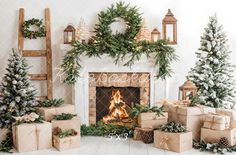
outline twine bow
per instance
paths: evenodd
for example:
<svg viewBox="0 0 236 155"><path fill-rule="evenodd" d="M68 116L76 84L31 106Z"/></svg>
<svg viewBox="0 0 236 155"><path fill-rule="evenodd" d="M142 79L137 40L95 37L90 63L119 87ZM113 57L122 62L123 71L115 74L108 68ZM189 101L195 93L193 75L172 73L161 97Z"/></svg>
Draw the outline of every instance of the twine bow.
<svg viewBox="0 0 236 155"><path fill-rule="evenodd" d="M210 113L208 114L212 115L212 121L211 122L207 121L204 122L209 122L210 124L210 129L212 129L214 124L224 124L224 125L226 129L230 127L230 123L228 119L225 117L223 116L226 116L221 114L215 113ZM224 120L224 123L216 123L216 117L214 116L222 116Z"/></svg>
<svg viewBox="0 0 236 155"><path fill-rule="evenodd" d="M169 149L168 145L168 141L169 139L167 135L166 135L162 137L160 143L159 143L161 147L167 150Z"/></svg>

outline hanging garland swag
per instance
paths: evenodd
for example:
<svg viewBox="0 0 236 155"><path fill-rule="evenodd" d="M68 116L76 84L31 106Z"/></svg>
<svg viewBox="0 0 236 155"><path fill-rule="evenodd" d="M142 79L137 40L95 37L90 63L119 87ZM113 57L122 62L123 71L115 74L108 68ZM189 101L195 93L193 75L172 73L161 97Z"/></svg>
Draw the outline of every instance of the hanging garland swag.
<svg viewBox="0 0 236 155"><path fill-rule="evenodd" d="M43 24L42 18L41 20L39 19L32 18L32 19L25 21L22 26L22 33L24 38L35 39L37 39L39 37L45 37L46 35L45 26ZM31 27L34 26L37 28L37 31L30 30L30 26Z"/></svg>
<svg viewBox="0 0 236 155"><path fill-rule="evenodd" d="M135 40L135 37L141 28L141 23L142 19L141 15L136 7L130 7L129 5L125 5L124 2L120 2L115 5L111 5L105 12L101 11L98 15L98 24L96 24L94 30L95 36L92 37L93 42L88 44L83 44L78 41L72 43L73 48L69 51L67 53L64 57L62 65L61 65L66 74L65 82L69 84L74 84L79 76L79 71L82 66L80 64L78 58L83 54L84 54L90 57L94 56L99 57L104 54L107 54L114 59L114 63L118 63L120 61L124 61L124 57L128 57L128 61L123 63L125 66L129 66L133 65L135 61L140 59L142 54L146 54L147 57L151 57L155 59L155 66L158 67L157 72L157 78L165 79L166 77L171 75L172 69L171 71L170 65L172 61L177 60L177 56L174 49L172 47L168 46L166 40L159 40L156 42L139 41L139 42ZM111 31L110 25L117 20L118 17L124 19L127 26L125 33L120 33L112 34L112 29Z"/></svg>

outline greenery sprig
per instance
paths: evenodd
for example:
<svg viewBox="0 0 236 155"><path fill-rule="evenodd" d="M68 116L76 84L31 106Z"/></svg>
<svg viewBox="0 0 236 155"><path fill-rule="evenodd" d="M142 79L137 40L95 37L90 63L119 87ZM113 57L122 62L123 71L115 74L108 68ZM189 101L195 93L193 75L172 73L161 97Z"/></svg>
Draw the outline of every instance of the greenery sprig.
<svg viewBox="0 0 236 155"><path fill-rule="evenodd" d="M82 67L79 61L79 57L84 54L89 57L99 57L104 54L108 54L112 58L114 59L114 63L117 64L121 60L124 64L124 66L132 66L134 62L140 60L142 55L145 54L149 58L155 59L154 65L157 69L157 78L165 79L166 77L171 76L172 71L171 68L171 63L178 59L174 49L170 46L168 46L168 42L164 40L158 40L157 42L137 41L136 42L135 37L140 30L141 26L141 22L142 18L136 7L130 7L129 5L125 5L124 2L120 2L108 8L106 12L103 11L98 14L98 24L96 24L94 30L95 35L92 39L95 41L91 44L84 44L79 41L75 41L72 45L72 49L64 56L62 65L61 66L66 74L64 82L70 84L74 84L79 76L80 75L79 71ZM110 24L116 21L116 17L120 17L124 19L128 27L123 35L119 33L114 35L110 28ZM128 61L124 63L124 57L128 57Z"/></svg>
<svg viewBox="0 0 236 155"><path fill-rule="evenodd" d="M86 136L101 136L114 135L119 134L117 135L128 134L128 137L132 137L133 135L133 128L132 128L125 126L109 124L105 124L101 122L96 123L98 124L93 124L88 126L84 125L81 126L81 135Z"/></svg>
<svg viewBox="0 0 236 155"><path fill-rule="evenodd" d="M154 112L159 116L164 116L164 106L159 107L155 106L151 107L145 105L137 104L132 104L131 110L130 110L129 114L131 118L136 118L138 117L140 113L153 112Z"/></svg>
<svg viewBox="0 0 236 155"><path fill-rule="evenodd" d="M65 113L61 113L63 114L56 115L55 114L53 119L56 120L70 120L76 116L78 115L75 114Z"/></svg>
<svg viewBox="0 0 236 155"><path fill-rule="evenodd" d="M57 99L55 99L49 100L39 101L39 102L38 106L41 107L58 107L62 105L63 103L64 105L64 100L61 98Z"/></svg>
<svg viewBox="0 0 236 155"><path fill-rule="evenodd" d="M60 128L58 127L53 130L53 135L54 135L60 138L66 138L64 137L74 136L78 135L77 131L73 130L75 129L71 129L65 130L64 131Z"/></svg>
<svg viewBox="0 0 236 155"><path fill-rule="evenodd" d="M195 141L194 139L193 144L193 148L198 149L201 151L207 151L220 154L224 154L228 152L235 152L236 150L236 145L228 147L224 147L217 143L207 143L203 141Z"/></svg>
<svg viewBox="0 0 236 155"><path fill-rule="evenodd" d="M7 135L6 139L1 142L0 147L0 152L4 152L13 153L11 151L13 148L13 138L12 131L9 131L7 134Z"/></svg>
<svg viewBox="0 0 236 155"><path fill-rule="evenodd" d="M32 18L32 19L27 20L23 23L22 28L22 33L24 38L35 39L37 39L39 37L45 37L46 35L45 26L43 24L42 18L41 20L39 19ZM31 27L33 26L37 27L37 31L30 30L30 26Z"/></svg>
<svg viewBox="0 0 236 155"><path fill-rule="evenodd" d="M187 132L187 131L186 127L179 123L173 121L171 122L167 122L169 123L160 126L160 130L165 132L178 133Z"/></svg>

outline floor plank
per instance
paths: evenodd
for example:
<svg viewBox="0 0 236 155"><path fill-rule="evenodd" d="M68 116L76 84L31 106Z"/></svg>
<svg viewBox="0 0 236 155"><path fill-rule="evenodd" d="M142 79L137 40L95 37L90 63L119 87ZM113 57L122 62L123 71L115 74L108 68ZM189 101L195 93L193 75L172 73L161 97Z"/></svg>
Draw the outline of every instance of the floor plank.
<svg viewBox="0 0 236 155"><path fill-rule="evenodd" d="M165 155L165 151L161 149L155 148L153 144L148 144L147 147L148 151L148 155Z"/></svg>
<svg viewBox="0 0 236 155"><path fill-rule="evenodd" d="M14 153L10 154L1 152L0 155L212 155L212 153L206 152L201 152L198 150L192 149L194 150L184 152L182 153L175 153L173 152L155 148L152 144L144 144L144 143L140 141L136 141L132 139L126 139L128 140L114 138L114 136L112 139L104 137L86 136L81 138L81 144L80 148L60 152L53 148L48 150L41 150L32 152L22 153ZM233 154L235 153L230 153Z"/></svg>
<svg viewBox="0 0 236 155"><path fill-rule="evenodd" d="M128 155L148 155L147 146L147 145L139 141L136 141L132 139L130 139L130 154Z"/></svg>

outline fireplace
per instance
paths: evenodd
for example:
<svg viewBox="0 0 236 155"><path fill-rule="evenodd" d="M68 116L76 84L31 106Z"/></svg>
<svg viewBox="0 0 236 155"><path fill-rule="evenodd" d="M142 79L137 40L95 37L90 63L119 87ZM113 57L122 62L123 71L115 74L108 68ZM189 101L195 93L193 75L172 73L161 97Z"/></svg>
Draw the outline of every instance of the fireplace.
<svg viewBox="0 0 236 155"><path fill-rule="evenodd" d="M138 87L96 87L96 121L101 121L105 123L118 123L116 124L129 122L133 121L129 118L128 114L133 103L134 104L139 104L140 102L140 88Z"/></svg>
<svg viewBox="0 0 236 155"><path fill-rule="evenodd" d="M90 72L89 75L89 123L94 124L99 121L103 121L105 123L114 123L116 124L130 122L132 121L128 116L129 111L132 103L136 103L145 105L149 105L150 101L150 73L131 73L99 72Z"/></svg>

